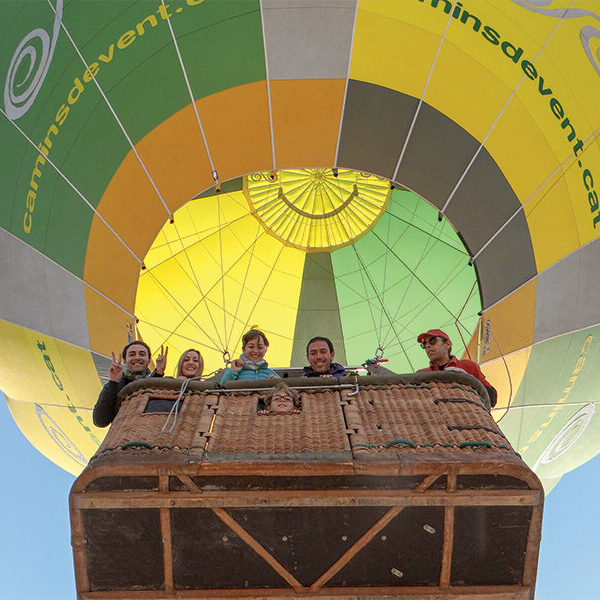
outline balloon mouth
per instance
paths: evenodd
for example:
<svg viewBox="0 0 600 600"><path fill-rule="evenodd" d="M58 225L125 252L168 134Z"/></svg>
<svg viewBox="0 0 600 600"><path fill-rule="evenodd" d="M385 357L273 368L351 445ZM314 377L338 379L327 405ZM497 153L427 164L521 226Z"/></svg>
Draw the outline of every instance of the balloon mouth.
<svg viewBox="0 0 600 600"><path fill-rule="evenodd" d="M463 337L469 339L477 324L481 303L477 291L475 270L468 266L469 253L448 221L438 221L438 209L408 189L393 189L388 179L368 173L339 168L302 169L259 172L223 182L220 193L212 187L184 204L174 214L174 223L166 221L143 259L147 269L139 271L135 308L140 336L155 349L167 343L175 355L192 346L202 349L207 373L223 367L226 358L240 356L242 335L254 324L270 338L269 367L306 365L306 341L315 334L335 339L336 359L347 364L360 364L384 347L391 371L410 372L427 365L427 356L415 341L417 334L434 326L454 332L459 327Z"/></svg>
<svg viewBox="0 0 600 600"><path fill-rule="evenodd" d="M387 207L391 192L390 181L367 173L345 169L329 168L313 168L275 171L256 173L244 178L243 190L252 214L261 224L266 232L285 244L307 252L330 251L351 244L371 230Z"/></svg>

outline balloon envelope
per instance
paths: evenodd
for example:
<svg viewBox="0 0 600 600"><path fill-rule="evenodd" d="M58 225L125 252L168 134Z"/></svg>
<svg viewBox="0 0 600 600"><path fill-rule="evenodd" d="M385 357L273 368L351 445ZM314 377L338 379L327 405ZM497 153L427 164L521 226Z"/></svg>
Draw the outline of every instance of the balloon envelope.
<svg viewBox="0 0 600 600"><path fill-rule="evenodd" d="M424 330L439 326L450 334L457 355L466 347L499 391L497 417L513 445L551 488L562 474L598 453L598 282L600 214L597 192L600 171L598 125L600 11L594 1L548 3L519 0L455 4L441 0L287 2L279 0L178 0L164 6L150 1L4 2L0 41L0 75L3 81L0 163L4 188L0 219L1 273L0 310L1 348L0 385L19 426L40 451L67 470L78 473L104 434L91 424L91 409L106 374L111 350L118 352L130 335L142 335L156 352L167 343L173 364L177 351L199 346L210 370L240 351L241 333L256 324L270 336L268 359L273 366L303 363L307 338L324 333L334 339L337 359L358 365L381 349L395 371L412 371L427 364L414 339Z"/></svg>

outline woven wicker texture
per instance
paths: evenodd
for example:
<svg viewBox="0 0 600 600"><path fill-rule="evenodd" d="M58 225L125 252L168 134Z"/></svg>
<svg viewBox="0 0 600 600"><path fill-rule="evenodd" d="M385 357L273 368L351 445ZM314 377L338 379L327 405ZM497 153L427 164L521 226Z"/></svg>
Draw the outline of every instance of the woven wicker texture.
<svg viewBox="0 0 600 600"><path fill-rule="evenodd" d="M485 407L478 393L466 385L431 382L423 385L404 385L376 386L362 389L358 395L347 399L350 403L344 407L347 427L355 432L350 434L351 443L355 456L363 458L367 455L397 455L409 453L435 452L441 448L451 452L458 452L461 457L482 448L494 452L515 453L509 443Z"/></svg>
<svg viewBox="0 0 600 600"><path fill-rule="evenodd" d="M232 460L252 458L283 458L304 453L311 453L311 458L329 458L335 460L351 459L349 441L345 431L345 426L338 392L331 389L316 393L301 392L302 410L299 414L287 415L257 415L257 404L260 394L230 395L222 396L218 406L213 431L210 437L205 460Z"/></svg>
<svg viewBox="0 0 600 600"><path fill-rule="evenodd" d="M167 412L153 413L143 413L150 398L156 398L174 401L179 397L179 390L159 389L152 388L136 392L127 397L122 403L117 416L96 455L97 456L112 452L119 454L164 453L165 448L181 452L192 452L197 455L203 452L206 441L205 433L209 430L214 412L213 406L218 402L218 396L198 393L185 393L176 417L174 413L170 416Z"/></svg>

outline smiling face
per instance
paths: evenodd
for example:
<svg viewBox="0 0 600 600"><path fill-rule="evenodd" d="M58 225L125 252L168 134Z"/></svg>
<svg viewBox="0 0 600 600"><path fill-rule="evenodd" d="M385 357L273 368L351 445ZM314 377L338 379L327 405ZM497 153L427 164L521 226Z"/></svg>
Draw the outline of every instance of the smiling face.
<svg viewBox="0 0 600 600"><path fill-rule="evenodd" d="M248 360L256 363L262 361L266 353L268 347L261 336L256 336L247 341L243 347L243 351Z"/></svg>
<svg viewBox="0 0 600 600"><path fill-rule="evenodd" d="M294 405L293 398L289 394L284 391L280 391L282 392L277 392L272 396L270 406L271 414L289 414L293 411Z"/></svg>
<svg viewBox="0 0 600 600"><path fill-rule="evenodd" d="M187 378L192 378L197 376L200 374L201 366L200 357L198 352L194 350L189 350L184 356L181 364L180 375Z"/></svg>
<svg viewBox="0 0 600 600"><path fill-rule="evenodd" d="M318 340L311 342L308 348L307 355L308 362L316 373L325 373L329 371L332 362L334 358L334 352L330 351L328 343L322 340Z"/></svg>
<svg viewBox="0 0 600 600"><path fill-rule="evenodd" d="M431 363L441 366L449 362L450 358L449 354L451 346L451 342L447 339L445 340L440 337L435 337L433 336L425 341L425 348L424 348Z"/></svg>
<svg viewBox="0 0 600 600"><path fill-rule="evenodd" d="M143 346L139 344L133 344L127 348L125 359L125 364L128 370L134 373L142 373L146 371L149 363L149 357L147 349Z"/></svg>

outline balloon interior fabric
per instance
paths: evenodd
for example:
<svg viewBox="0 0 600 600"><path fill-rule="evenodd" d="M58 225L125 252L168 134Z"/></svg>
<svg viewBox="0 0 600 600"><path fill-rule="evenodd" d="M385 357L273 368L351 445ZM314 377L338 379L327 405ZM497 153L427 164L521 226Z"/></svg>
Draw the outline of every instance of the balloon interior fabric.
<svg viewBox="0 0 600 600"><path fill-rule="evenodd" d="M356 366L382 352L396 373L426 367L426 357L414 340L420 332L439 326L451 335L455 354L476 358L500 395L495 415L513 445L551 489L562 475L600 452L598 402L600 210L596 185L599 180L600 7L592 0L453 2L449 0L324 0L318 3L282 0L64 1L7 1L0 29L2 211L0 215L0 352L0 383L18 426L44 456L77 474L97 448L105 432L92 426L91 410L107 373L111 351L118 352L130 337L142 336L155 353L168 344L171 369L178 351L200 347L209 371L239 354L241 334L252 325L265 330L271 342L267 358L272 367L304 364L306 339L322 333L334 339L337 360Z"/></svg>

